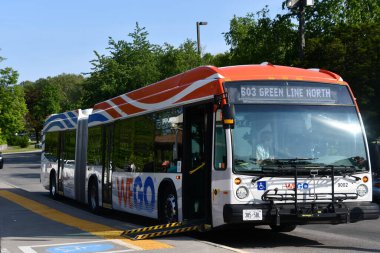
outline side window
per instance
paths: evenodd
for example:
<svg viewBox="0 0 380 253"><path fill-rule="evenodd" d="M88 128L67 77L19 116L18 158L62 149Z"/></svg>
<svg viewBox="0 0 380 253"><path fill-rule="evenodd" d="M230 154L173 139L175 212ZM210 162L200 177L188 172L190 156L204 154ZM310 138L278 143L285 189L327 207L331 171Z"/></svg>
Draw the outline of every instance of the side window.
<svg viewBox="0 0 380 253"><path fill-rule="evenodd" d="M181 168L182 145L183 125L183 111L181 107L154 114L155 122L155 136L154 140L155 160L155 172L166 172L173 173L180 172Z"/></svg>
<svg viewBox="0 0 380 253"><path fill-rule="evenodd" d="M87 159L87 164L90 165L102 165L102 149L101 145L102 137L102 131L100 126L95 126L97 127L93 127L89 128L88 133L88 138Z"/></svg>
<svg viewBox="0 0 380 253"><path fill-rule="evenodd" d="M136 167L136 171L143 172L154 172L154 123L152 115L146 115L135 118L134 137L134 156L131 160Z"/></svg>
<svg viewBox="0 0 380 253"><path fill-rule="evenodd" d="M134 119L127 119L125 120L117 121L114 128L113 151L113 169L116 171L135 171L134 165L130 162L133 158L134 136Z"/></svg>
<svg viewBox="0 0 380 253"><path fill-rule="evenodd" d="M182 143L183 117L182 107L152 114L122 120L115 123L113 149L113 169L117 171L142 172L177 172L181 169L177 166L181 166Z"/></svg>
<svg viewBox="0 0 380 253"><path fill-rule="evenodd" d="M75 154L76 136L76 132L72 130L64 132L64 140L65 138L63 151L64 153L63 158L67 164L74 164L75 160Z"/></svg>
<svg viewBox="0 0 380 253"><path fill-rule="evenodd" d="M227 155L226 146L226 140L225 131L222 124L221 117L221 110L216 111L215 120L215 132L214 141L215 139L214 148L214 166L216 170L225 170L226 168Z"/></svg>
<svg viewBox="0 0 380 253"><path fill-rule="evenodd" d="M59 132L47 132L45 136L45 148L44 153L45 151L45 157L51 162L57 162L58 158L58 154L59 138Z"/></svg>

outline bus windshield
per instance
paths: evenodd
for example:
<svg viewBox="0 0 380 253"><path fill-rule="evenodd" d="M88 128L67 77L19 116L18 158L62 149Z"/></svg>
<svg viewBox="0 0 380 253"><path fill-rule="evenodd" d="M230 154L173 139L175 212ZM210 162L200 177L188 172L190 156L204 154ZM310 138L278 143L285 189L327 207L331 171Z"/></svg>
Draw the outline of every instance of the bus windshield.
<svg viewBox="0 0 380 253"><path fill-rule="evenodd" d="M287 166L291 169L295 165L302 168L329 167L349 168L354 172L364 171L368 170L367 157L365 149L364 136L355 106L311 105L305 105L285 104L281 105L265 104L235 104L235 119L236 124L233 130L233 143L234 169L235 173L248 173L265 174ZM265 170L269 165L272 170Z"/></svg>

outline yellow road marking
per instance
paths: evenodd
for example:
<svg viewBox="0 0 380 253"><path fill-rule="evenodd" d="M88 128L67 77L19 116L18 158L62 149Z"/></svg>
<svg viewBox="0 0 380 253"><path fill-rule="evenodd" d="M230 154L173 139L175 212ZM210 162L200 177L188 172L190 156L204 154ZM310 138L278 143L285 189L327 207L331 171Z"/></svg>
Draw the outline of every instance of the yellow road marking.
<svg viewBox="0 0 380 253"><path fill-rule="evenodd" d="M169 248L173 248L173 246L163 243L156 241L150 240L138 241L134 241L121 236L123 231L108 226L93 222L85 220L72 216L51 208L47 206L26 198L19 195L6 190L0 190L0 196L13 202L37 214L54 221L73 227L77 228L81 230L102 238L109 239L116 239L120 240L125 243L144 250L160 249Z"/></svg>

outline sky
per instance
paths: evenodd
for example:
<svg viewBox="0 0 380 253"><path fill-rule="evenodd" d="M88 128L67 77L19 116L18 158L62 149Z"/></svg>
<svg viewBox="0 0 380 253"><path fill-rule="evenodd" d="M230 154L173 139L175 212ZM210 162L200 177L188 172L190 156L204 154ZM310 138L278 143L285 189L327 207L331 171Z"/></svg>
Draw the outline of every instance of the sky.
<svg viewBox="0 0 380 253"><path fill-rule="evenodd" d="M168 43L177 47L187 39L196 40L196 21L208 21L208 26L201 26L201 45L204 51L214 54L226 52L229 48L226 44L222 33L229 31L229 23L233 16L243 17L248 13L255 13L268 5L271 18L282 11L282 0L133 0L0 0L0 56L7 59L0 63L0 68L11 67L19 72L19 82L28 80L32 81L50 76L54 76L64 73L87 73L91 71L91 60L95 59L94 50L107 55L108 38L111 37L116 40L129 40L128 34L133 32L137 21L141 27L145 27L149 34L148 38L151 43L161 45Z"/></svg>

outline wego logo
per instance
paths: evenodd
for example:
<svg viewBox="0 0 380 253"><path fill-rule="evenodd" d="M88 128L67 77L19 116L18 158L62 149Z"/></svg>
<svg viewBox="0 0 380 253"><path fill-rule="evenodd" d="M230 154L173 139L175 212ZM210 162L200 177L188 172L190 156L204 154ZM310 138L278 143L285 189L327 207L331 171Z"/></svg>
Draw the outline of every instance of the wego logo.
<svg viewBox="0 0 380 253"><path fill-rule="evenodd" d="M283 185L283 189L287 189L291 190L295 189L295 183L286 183Z"/></svg>
<svg viewBox="0 0 380 253"><path fill-rule="evenodd" d="M144 182L144 184L140 176L139 176L134 179L132 178L117 178L116 181L117 194L118 198L118 203L121 207L123 203L125 208L126 207L133 209L142 210L153 211L155 207L155 189L153 181L151 177L147 177Z"/></svg>
<svg viewBox="0 0 380 253"><path fill-rule="evenodd" d="M133 207L132 200L133 193L131 187L133 180L133 178L126 178L126 184L124 184L124 178L121 179L121 183L118 177L116 182L117 186L117 188L118 202L120 207L123 199L124 205L126 208L128 202L128 207L131 208Z"/></svg>

